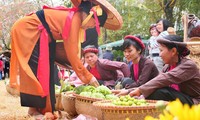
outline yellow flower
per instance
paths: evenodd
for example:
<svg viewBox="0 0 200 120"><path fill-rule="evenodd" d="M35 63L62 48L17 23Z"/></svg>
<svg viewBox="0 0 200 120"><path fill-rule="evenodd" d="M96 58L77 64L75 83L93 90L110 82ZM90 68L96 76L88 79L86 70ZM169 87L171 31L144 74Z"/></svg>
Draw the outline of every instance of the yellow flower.
<svg viewBox="0 0 200 120"><path fill-rule="evenodd" d="M163 113L159 115L159 118L157 119L150 116L146 116L145 119L146 120L200 120L200 113L199 115L200 109L200 104L198 105L193 105L191 108L188 104L184 104L184 105L180 102L181 101L177 99L177 100L170 102L167 106L165 110L163 110Z"/></svg>

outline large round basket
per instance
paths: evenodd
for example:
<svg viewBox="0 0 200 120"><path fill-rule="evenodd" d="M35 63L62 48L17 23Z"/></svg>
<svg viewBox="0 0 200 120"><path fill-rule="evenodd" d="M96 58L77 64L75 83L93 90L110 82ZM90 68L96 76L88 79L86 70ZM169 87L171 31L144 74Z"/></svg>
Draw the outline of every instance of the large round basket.
<svg viewBox="0 0 200 120"><path fill-rule="evenodd" d="M154 117L158 117L158 115L163 111L156 109L155 105L156 101L150 100L145 100L147 101L149 105L145 106L117 106L112 104L111 101L98 101L93 103L93 105L102 110L102 119L105 120L123 120L127 119L132 120L144 120L145 116L149 115Z"/></svg>
<svg viewBox="0 0 200 120"><path fill-rule="evenodd" d="M93 106L93 105L92 103L97 101L101 101L102 99L88 97L82 96L75 94L74 95L76 96L75 105L76 110L78 114L84 114L89 115L93 117L95 117L99 120L102 120L102 113L100 108Z"/></svg>
<svg viewBox="0 0 200 120"><path fill-rule="evenodd" d="M63 92L62 94L62 98L61 102L65 112L66 112L71 116L69 117L73 117L77 115L77 113L75 107L75 97L72 92Z"/></svg>
<svg viewBox="0 0 200 120"><path fill-rule="evenodd" d="M63 107L61 101L62 98L60 97L62 97L60 93L59 94L55 94L56 99L55 110L63 110Z"/></svg>

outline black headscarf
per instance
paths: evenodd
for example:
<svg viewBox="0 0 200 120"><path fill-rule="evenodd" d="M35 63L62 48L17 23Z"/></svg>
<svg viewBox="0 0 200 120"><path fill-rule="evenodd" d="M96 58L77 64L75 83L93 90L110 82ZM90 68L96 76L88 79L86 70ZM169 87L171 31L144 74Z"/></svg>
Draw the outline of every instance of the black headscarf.
<svg viewBox="0 0 200 120"><path fill-rule="evenodd" d="M82 1L80 5L79 6L80 10L81 9L88 14L89 14L90 11L93 6L94 6L96 5L91 2L87 1ZM101 16L97 16L99 21L100 26L103 27L107 18L107 14L102 8L102 15Z"/></svg>

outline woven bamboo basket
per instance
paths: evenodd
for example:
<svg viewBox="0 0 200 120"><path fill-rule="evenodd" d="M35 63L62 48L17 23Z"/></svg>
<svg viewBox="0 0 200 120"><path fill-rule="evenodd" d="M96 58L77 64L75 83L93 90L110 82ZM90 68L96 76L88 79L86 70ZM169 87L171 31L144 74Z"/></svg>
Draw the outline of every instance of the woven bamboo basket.
<svg viewBox="0 0 200 120"><path fill-rule="evenodd" d="M61 102L62 97L60 93L59 94L55 94L56 99L55 110L64 110Z"/></svg>
<svg viewBox="0 0 200 120"><path fill-rule="evenodd" d="M66 112L71 116L69 117L73 117L77 115L76 109L75 106L75 95L74 97L73 92L64 92L63 91L62 96L61 102L65 112Z"/></svg>
<svg viewBox="0 0 200 120"><path fill-rule="evenodd" d="M88 97L82 96L75 94L74 95L76 96L75 105L76 110L78 114L84 114L89 115L93 117L95 117L99 120L102 120L102 112L100 108L94 106L93 103L94 102L103 100L101 99Z"/></svg>
<svg viewBox="0 0 200 120"><path fill-rule="evenodd" d="M116 106L111 103L111 101L98 101L93 103L93 105L102 110L102 120L124 120L128 118L130 120L142 120L146 117L145 116L149 115L154 117L158 117L161 112L163 112L157 109L156 110L155 103L158 101L150 100L145 100L150 104L146 106Z"/></svg>
<svg viewBox="0 0 200 120"><path fill-rule="evenodd" d="M189 48L187 49L190 49L191 52L189 56L191 60L192 58L193 62L194 60L195 62L200 69L200 44L191 44L193 42L200 42L200 37L192 37L194 38L190 38L190 45L189 43L187 47Z"/></svg>

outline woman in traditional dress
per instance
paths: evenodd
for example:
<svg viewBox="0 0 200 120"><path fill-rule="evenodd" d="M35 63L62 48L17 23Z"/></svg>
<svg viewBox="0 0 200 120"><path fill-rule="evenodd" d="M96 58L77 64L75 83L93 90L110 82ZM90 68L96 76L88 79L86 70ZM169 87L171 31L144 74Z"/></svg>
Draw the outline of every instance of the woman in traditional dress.
<svg viewBox="0 0 200 120"><path fill-rule="evenodd" d="M183 38L177 35L168 35L164 37L157 40L160 45L160 55L166 65L165 65L163 69L163 73L161 73L156 77L145 84L133 90L129 89L130 90L121 91L120 95L125 94L130 94L130 96L138 96L142 95L147 99L159 100L172 101L178 98L182 103L191 105L200 103L200 73L199 69L195 63L195 62L185 57L190 54L190 50L186 48L186 43L183 43Z"/></svg>
<svg viewBox="0 0 200 120"><path fill-rule="evenodd" d="M94 76L98 81L100 85L104 85L111 89L114 88L115 84L117 80L123 77L128 77L130 76L130 72L127 64L123 62L113 61L106 59L102 59L98 58L98 49L93 45L88 45L83 49L83 53L84 59L87 64L86 68L87 68L89 72L93 74Z"/></svg>
<svg viewBox="0 0 200 120"><path fill-rule="evenodd" d="M122 25L122 19L117 10L112 7L106 0L82 0L71 0L75 6L74 8L70 8L60 7L52 8L44 6L42 10L36 12L26 16L16 22L13 26L11 32L11 49L12 47L10 86L19 90L20 90L21 105L29 107L29 114L34 115L32 114L38 113L53 112L54 110L55 98L53 76L54 61L59 64L65 66L71 65L72 69L75 71L78 76L84 83L91 84L98 87L98 83L96 79L83 65L80 59L80 44L84 39L84 29L96 27L98 34L100 31L98 26L102 26L108 29L115 30L120 29ZM63 43L56 43L56 40L63 40Z"/></svg>
<svg viewBox="0 0 200 120"><path fill-rule="evenodd" d="M145 46L141 39L138 38L138 37L131 35L127 35L126 37L125 35L124 41L122 46L122 50L126 59L128 62L132 62L132 64L130 67L130 71L131 75L130 78L123 78L122 80L122 84L123 88L133 88L138 87L144 84L155 77L159 74L158 70L155 65L150 59L143 57L143 55L142 54L145 48Z"/></svg>

